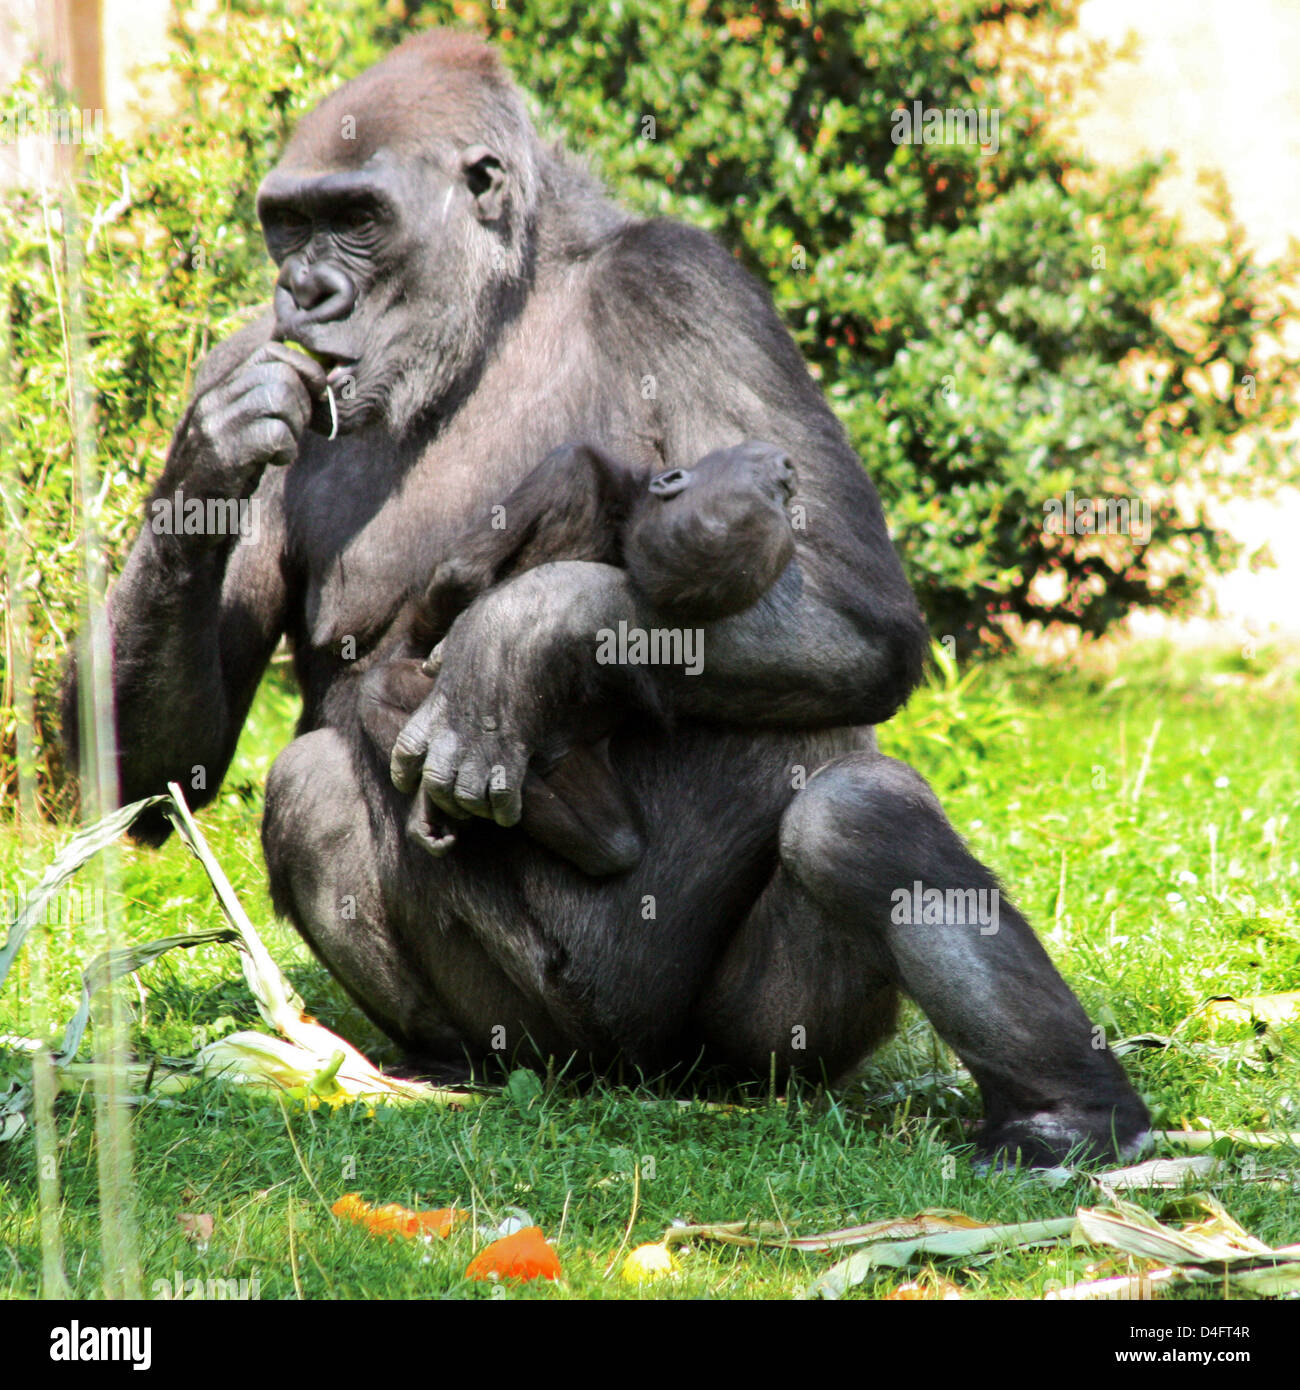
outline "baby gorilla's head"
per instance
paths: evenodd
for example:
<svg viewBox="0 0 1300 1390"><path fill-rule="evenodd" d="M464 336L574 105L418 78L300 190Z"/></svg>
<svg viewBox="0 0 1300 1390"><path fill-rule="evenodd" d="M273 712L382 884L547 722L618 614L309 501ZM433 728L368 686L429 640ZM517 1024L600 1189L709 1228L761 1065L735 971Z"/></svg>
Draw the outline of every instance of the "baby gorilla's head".
<svg viewBox="0 0 1300 1390"><path fill-rule="evenodd" d="M694 620L711 621L746 610L769 589L794 556L794 537L785 507L795 488L796 472L788 453L769 443L748 441L707 455L691 469L675 469L656 475L649 483L650 498L635 513L625 545L625 563L641 591L656 605L689 613ZM682 575L693 576L684 588Z"/></svg>

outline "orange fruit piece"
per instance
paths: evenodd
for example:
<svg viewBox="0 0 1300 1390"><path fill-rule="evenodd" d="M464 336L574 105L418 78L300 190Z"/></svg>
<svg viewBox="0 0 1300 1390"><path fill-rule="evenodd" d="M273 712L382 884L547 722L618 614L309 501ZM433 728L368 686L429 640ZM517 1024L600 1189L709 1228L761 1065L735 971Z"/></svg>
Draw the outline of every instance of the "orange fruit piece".
<svg viewBox="0 0 1300 1390"><path fill-rule="evenodd" d="M371 1234L389 1236L400 1235L408 1237L431 1236L445 1238L458 1223L468 1219L468 1213L456 1208L416 1211L394 1203L376 1207L372 1206L355 1193L346 1194L333 1204L331 1210L336 1216L363 1224Z"/></svg>
<svg viewBox="0 0 1300 1390"><path fill-rule="evenodd" d="M546 1242L540 1227L525 1228L486 1247L472 1260L466 1271L466 1278L479 1280L502 1279L525 1281L541 1278L558 1281L563 1275L556 1251Z"/></svg>

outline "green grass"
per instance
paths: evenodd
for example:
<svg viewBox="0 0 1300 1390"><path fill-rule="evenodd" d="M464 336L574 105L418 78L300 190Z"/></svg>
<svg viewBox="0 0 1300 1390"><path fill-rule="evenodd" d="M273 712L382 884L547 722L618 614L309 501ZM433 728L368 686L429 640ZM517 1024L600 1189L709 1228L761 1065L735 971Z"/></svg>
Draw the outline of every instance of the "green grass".
<svg viewBox="0 0 1300 1390"><path fill-rule="evenodd" d="M896 1043L874 1059L859 1081L831 1096L809 1087L782 1099L755 1093L727 1110L679 1100L648 1084L581 1091L560 1080L531 1101L496 1094L478 1109L306 1110L207 1081L169 1107L152 1101L134 1112L136 1208L145 1293L157 1279L256 1279L260 1297L488 1297L489 1288L463 1279L474 1241L466 1232L433 1246L377 1240L332 1218L326 1207L345 1191L415 1206L525 1207L558 1245L567 1283L502 1291L510 1298L676 1297L789 1298L826 1267L826 1257L698 1245L684 1256L679 1280L637 1291L604 1274L633 1217L633 1166L643 1169L629 1246L658 1239L670 1223L782 1218L803 1233L945 1206L997 1223L1062 1216L1098 1197L1084 1180L1057 1190L1020 1176L978 1177L958 1153L980 1111L973 1088L925 1084L903 1099L881 1099L895 1082L952 1068L952 1058L913 1011ZM956 824L1026 909L1087 1008L1112 1035L1172 1034L1175 1044L1126 1059L1161 1127L1300 1129L1300 1029L1209 1028L1197 1010L1213 994L1253 995L1300 988L1297 666L1276 653L1254 659L1148 648L1127 652L1115 672L1002 664L964 684L929 687L881 741L932 779ZM257 835L262 781L274 753L290 737L294 700L274 677L265 684L224 792L200 817L205 833L269 946L317 1016L377 1054L380 1041L286 927L272 923ZM140 1056L184 1056L215 1035L259 1023L230 947L175 952L143 970L132 1000L132 1036ZM220 921L200 867L174 842L160 852L124 848L125 932L135 942ZM90 1098L63 1095L58 1108L67 1274L77 1297L100 1297L95 1141ZM41 1264L31 1131L0 1149L0 1297L36 1294ZM1300 1154L1261 1153L1257 1166L1278 1180L1248 1182L1238 1163L1212 1190L1247 1229L1272 1245L1300 1241ZM1054 1282L1125 1270L1096 1251L1063 1247L944 1270L971 1297L1035 1297ZM56 1017L71 1014L84 955L72 932L54 930L48 946ZM29 964L22 958L0 997L0 1031L31 1031ZM0 839L6 888L53 855L57 833L24 851L9 830ZM175 1221L180 1211L212 1213L216 1231L202 1254ZM862 1286L853 1296L878 1296L914 1276L894 1271ZM1158 1193L1138 1199L1158 1211Z"/></svg>

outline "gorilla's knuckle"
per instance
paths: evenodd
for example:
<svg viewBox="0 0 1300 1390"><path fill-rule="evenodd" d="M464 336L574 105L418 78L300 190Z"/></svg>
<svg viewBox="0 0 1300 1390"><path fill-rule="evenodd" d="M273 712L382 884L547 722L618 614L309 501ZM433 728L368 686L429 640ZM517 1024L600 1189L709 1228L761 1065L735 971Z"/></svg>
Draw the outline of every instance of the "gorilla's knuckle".
<svg viewBox="0 0 1300 1390"><path fill-rule="evenodd" d="M284 422L276 419L263 419L255 422L246 432L247 452L253 460L268 460L293 452L296 448L296 440Z"/></svg>
<svg viewBox="0 0 1300 1390"><path fill-rule="evenodd" d="M424 792L431 796L443 796L452 791L456 784L459 770L452 759L444 757L435 758L431 753L426 756L420 772L420 785Z"/></svg>
<svg viewBox="0 0 1300 1390"><path fill-rule="evenodd" d="M187 434L190 441L201 448L210 449L215 442L220 432L218 425L225 415L225 403L210 394L200 399L196 404L188 425Z"/></svg>

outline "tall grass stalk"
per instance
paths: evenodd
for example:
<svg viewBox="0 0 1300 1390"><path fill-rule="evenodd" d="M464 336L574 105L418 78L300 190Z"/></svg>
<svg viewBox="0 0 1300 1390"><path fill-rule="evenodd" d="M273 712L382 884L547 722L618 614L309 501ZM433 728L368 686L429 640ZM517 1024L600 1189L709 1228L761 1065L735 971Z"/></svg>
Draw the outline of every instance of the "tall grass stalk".
<svg viewBox="0 0 1300 1390"><path fill-rule="evenodd" d="M15 399L11 340L8 317L0 315L0 504L6 523L5 565L9 600L4 613L5 670L12 687L0 700L0 705L12 708L15 715L15 760L17 827L22 847L22 864L25 876L31 876L38 861L38 800L34 742L35 712L28 586L32 573L26 530L26 509L11 430L11 411ZM70 1291L66 1280L60 1219L59 1148L54 1113L56 1085L47 1044L51 1025L48 1003L46 938L38 931L29 954L32 984L30 1030L43 1044L33 1059L33 1104L42 1254L42 1291L48 1298L66 1298Z"/></svg>
<svg viewBox="0 0 1300 1390"><path fill-rule="evenodd" d="M72 163L61 165L54 198L42 187L47 250L54 284L63 347L76 515L81 537L82 595L78 652L82 816L95 821L118 806L110 643L105 605L106 569L97 520L93 404L85 366L88 359L82 289L82 256ZM139 1299L142 1294L133 1207L131 1129L125 1093L128 1029L120 982L103 989L92 1012L93 1049L96 1062L95 1117L103 1288L108 1298ZM95 861L95 913L86 952L107 952L119 946L120 859L112 845ZM58 206L59 228L53 226L51 202Z"/></svg>

